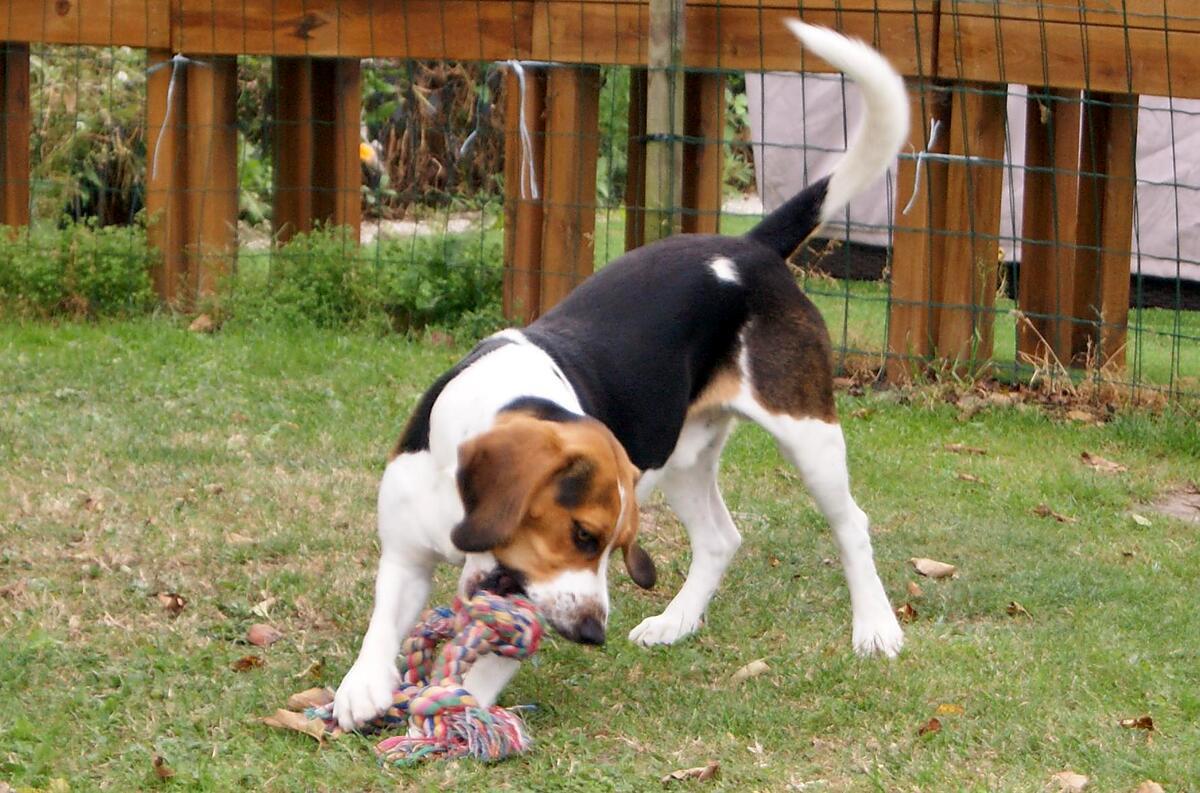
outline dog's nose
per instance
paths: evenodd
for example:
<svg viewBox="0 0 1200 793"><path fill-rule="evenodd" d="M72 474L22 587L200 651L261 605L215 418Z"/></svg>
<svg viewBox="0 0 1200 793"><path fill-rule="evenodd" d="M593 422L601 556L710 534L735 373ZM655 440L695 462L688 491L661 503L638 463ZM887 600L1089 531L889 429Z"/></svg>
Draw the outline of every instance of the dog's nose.
<svg viewBox="0 0 1200 793"><path fill-rule="evenodd" d="M579 624L577 630L578 642L591 645L602 645L605 643L606 635L605 629L602 623L596 618L592 616L587 616Z"/></svg>

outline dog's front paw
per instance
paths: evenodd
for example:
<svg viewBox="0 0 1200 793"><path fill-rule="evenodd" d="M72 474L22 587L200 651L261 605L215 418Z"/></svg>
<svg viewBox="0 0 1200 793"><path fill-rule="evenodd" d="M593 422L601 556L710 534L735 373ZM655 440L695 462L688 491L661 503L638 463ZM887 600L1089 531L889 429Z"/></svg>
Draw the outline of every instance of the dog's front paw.
<svg viewBox="0 0 1200 793"><path fill-rule="evenodd" d="M334 700L334 717L343 730L351 731L386 711L393 703L393 693L399 684L400 676L394 664L373 662L360 659L351 668L338 688Z"/></svg>
<svg viewBox="0 0 1200 793"><path fill-rule="evenodd" d="M888 609L870 617L858 618L854 619L852 641L855 652L861 656L883 655L889 658L897 657L902 647L904 638L902 630L893 612Z"/></svg>
<svg viewBox="0 0 1200 793"><path fill-rule="evenodd" d="M629 640L642 646L669 645L695 632L702 624L702 615L673 614L669 610L659 615L645 619L629 633Z"/></svg>

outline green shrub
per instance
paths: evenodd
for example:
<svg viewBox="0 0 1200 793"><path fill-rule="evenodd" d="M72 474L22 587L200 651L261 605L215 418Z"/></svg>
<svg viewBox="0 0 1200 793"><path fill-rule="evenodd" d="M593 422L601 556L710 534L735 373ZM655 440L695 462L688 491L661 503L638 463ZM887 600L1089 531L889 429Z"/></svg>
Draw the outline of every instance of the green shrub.
<svg viewBox="0 0 1200 793"><path fill-rule="evenodd" d="M382 242L369 248L358 247L341 228L323 228L296 236L269 257L242 265L237 277L228 283L221 307L231 321L314 325L320 327L388 328L403 332L437 326L472 335L481 335L502 325L500 313L501 255L498 240L473 235L417 238Z"/></svg>
<svg viewBox="0 0 1200 793"><path fill-rule="evenodd" d="M70 224L63 227L0 228L0 304L5 312L20 316L45 318L64 315L83 317L129 316L144 313L154 306L149 269L152 259L143 228L139 226L99 226L90 221Z"/></svg>

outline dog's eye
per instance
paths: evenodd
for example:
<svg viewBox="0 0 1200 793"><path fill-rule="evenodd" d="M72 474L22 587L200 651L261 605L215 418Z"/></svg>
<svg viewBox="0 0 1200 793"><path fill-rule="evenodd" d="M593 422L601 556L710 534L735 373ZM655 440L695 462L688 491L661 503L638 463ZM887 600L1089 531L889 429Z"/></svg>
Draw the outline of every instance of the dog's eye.
<svg viewBox="0 0 1200 793"><path fill-rule="evenodd" d="M596 535L589 531L577 521L573 523L573 531L572 538L574 543L578 550L589 555L594 554L598 551L599 543Z"/></svg>

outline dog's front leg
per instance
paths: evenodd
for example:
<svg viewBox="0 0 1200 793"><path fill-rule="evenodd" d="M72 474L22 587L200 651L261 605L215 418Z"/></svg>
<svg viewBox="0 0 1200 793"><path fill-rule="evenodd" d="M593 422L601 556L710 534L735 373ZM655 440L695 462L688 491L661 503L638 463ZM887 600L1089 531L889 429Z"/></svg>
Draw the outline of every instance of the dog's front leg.
<svg viewBox="0 0 1200 793"><path fill-rule="evenodd" d="M370 622L356 661L344 678L335 695L334 716L343 729L350 730L386 711L392 702L393 693L399 681L396 660L402 642L426 604L430 592L432 565L385 553L381 558L375 586L375 602Z"/></svg>

